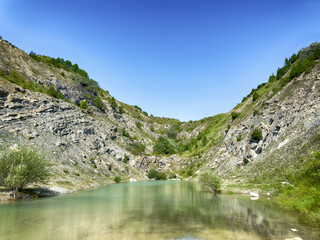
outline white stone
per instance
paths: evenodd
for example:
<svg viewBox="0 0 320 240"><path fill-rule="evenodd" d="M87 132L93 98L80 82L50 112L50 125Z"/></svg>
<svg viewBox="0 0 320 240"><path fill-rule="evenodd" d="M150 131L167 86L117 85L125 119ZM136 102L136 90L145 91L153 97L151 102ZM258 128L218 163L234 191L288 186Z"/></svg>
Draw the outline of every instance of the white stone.
<svg viewBox="0 0 320 240"><path fill-rule="evenodd" d="M129 181L132 182L137 182L137 180L133 178L130 178Z"/></svg>

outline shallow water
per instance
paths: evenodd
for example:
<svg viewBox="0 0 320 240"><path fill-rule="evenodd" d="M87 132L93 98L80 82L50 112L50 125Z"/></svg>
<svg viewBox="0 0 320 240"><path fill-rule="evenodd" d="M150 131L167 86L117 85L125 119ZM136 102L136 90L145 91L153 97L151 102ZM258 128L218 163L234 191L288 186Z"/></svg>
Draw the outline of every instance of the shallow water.
<svg viewBox="0 0 320 240"><path fill-rule="evenodd" d="M194 183L171 181L147 181L133 183L113 184L101 188L69 195L33 201L24 201L0 204L0 240L22 239L26 240L59 239L88 239L92 240L113 239L198 239L212 239L216 240L227 239L253 240L258 239L273 240L299 236L303 239L320 239L320 229L299 224L298 220L293 214L282 211L260 200L254 201L245 196L231 195L220 195L213 198L209 193L200 191ZM289 228L295 228L300 231L296 233L291 232Z"/></svg>

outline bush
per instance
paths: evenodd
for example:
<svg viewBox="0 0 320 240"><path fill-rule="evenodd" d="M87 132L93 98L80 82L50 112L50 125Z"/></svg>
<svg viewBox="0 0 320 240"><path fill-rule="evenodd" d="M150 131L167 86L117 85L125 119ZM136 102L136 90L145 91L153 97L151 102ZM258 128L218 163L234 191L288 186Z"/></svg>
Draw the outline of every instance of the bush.
<svg viewBox="0 0 320 240"><path fill-rule="evenodd" d="M0 185L4 186L8 189L15 192L15 195L20 191L29 185L35 183L43 183L47 181L50 175L49 166L47 161L44 156L39 153L36 149L28 148L26 146L22 146L19 148L16 146L10 146L12 147L7 147L1 152L0 163Z"/></svg>
<svg viewBox="0 0 320 240"><path fill-rule="evenodd" d="M105 107L104 103L102 101L99 96L96 96L94 100L94 105L102 111L104 111Z"/></svg>
<svg viewBox="0 0 320 240"><path fill-rule="evenodd" d="M57 96L57 92L53 86L51 85L47 91L47 95L48 94L51 96L56 98Z"/></svg>
<svg viewBox="0 0 320 240"><path fill-rule="evenodd" d="M254 110L253 112L253 116L255 116L260 112L258 110Z"/></svg>
<svg viewBox="0 0 320 240"><path fill-rule="evenodd" d="M277 78L273 73L269 78L268 82L271 83L276 81L277 79Z"/></svg>
<svg viewBox="0 0 320 240"><path fill-rule="evenodd" d="M231 113L232 119L233 120L234 120L239 117L240 113L239 112L235 112L235 111Z"/></svg>
<svg viewBox="0 0 320 240"><path fill-rule="evenodd" d="M168 154L173 154L177 152L177 148L175 143L174 142L174 141L167 139L161 136L157 141L154 146L154 153L159 154L163 154L167 155Z"/></svg>
<svg viewBox="0 0 320 240"><path fill-rule="evenodd" d="M160 172L155 169L151 169L147 175L149 179L164 180L168 179L167 178L166 174L164 172Z"/></svg>
<svg viewBox="0 0 320 240"><path fill-rule="evenodd" d="M253 101L255 101L260 97L258 93L256 92L254 92L253 95Z"/></svg>
<svg viewBox="0 0 320 240"><path fill-rule="evenodd" d="M199 176L199 181L202 186L206 188L209 188L211 192L213 195L219 191L221 186L221 180L211 171L203 171Z"/></svg>
<svg viewBox="0 0 320 240"><path fill-rule="evenodd" d="M137 128L140 129L141 129L142 125L141 122L137 122L136 125Z"/></svg>
<svg viewBox="0 0 320 240"><path fill-rule="evenodd" d="M114 177L114 182L116 183L120 183L121 181L121 177L117 175Z"/></svg>
<svg viewBox="0 0 320 240"><path fill-rule="evenodd" d="M134 142L132 147L131 150L133 154L138 155L145 151L145 145L142 143L138 142Z"/></svg>
<svg viewBox="0 0 320 240"><path fill-rule="evenodd" d="M82 100L80 103L80 106L78 106L82 109L87 109L88 108L88 104L87 104L86 100Z"/></svg>
<svg viewBox="0 0 320 240"><path fill-rule="evenodd" d="M123 107L121 106L119 106L119 110L120 114L123 114L125 112Z"/></svg>
<svg viewBox="0 0 320 240"><path fill-rule="evenodd" d="M110 98L108 98L108 101L113 109L116 109L117 107L118 106L114 97Z"/></svg>
<svg viewBox="0 0 320 240"><path fill-rule="evenodd" d="M251 134L251 140L258 141L262 140L263 136L262 137L262 132L259 128L255 128L253 132Z"/></svg>
<svg viewBox="0 0 320 240"><path fill-rule="evenodd" d="M59 73L61 74L61 76L65 77L65 73L63 72Z"/></svg>
<svg viewBox="0 0 320 240"><path fill-rule="evenodd" d="M124 163L128 163L130 159L129 158L127 155L125 155L123 161Z"/></svg>

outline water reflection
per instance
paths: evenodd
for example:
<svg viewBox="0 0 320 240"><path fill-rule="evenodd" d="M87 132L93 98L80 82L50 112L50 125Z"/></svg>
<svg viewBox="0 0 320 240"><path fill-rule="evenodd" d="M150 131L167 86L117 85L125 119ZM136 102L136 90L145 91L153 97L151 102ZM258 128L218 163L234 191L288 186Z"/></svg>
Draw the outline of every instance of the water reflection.
<svg viewBox="0 0 320 240"><path fill-rule="evenodd" d="M210 194L200 191L195 184L190 183L169 181L163 182L152 181L113 185L94 190L66 196L42 200L0 205L0 239L114 239L246 239L284 239L290 237L299 236L303 239L320 239L319 229L314 229L298 224L297 219L290 214L281 211L259 201L252 201L246 197L230 195L223 195L213 198ZM290 232L291 227L299 228L299 234Z"/></svg>

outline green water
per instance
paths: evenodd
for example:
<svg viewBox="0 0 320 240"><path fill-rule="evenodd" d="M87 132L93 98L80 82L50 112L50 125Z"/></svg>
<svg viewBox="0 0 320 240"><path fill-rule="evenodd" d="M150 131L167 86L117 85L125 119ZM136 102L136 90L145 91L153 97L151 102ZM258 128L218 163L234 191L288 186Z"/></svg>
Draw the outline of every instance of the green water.
<svg viewBox="0 0 320 240"><path fill-rule="evenodd" d="M297 218L292 214L281 211L262 201L252 201L249 197L232 195L220 195L214 198L208 193L200 191L195 184L175 181L148 181L134 183L114 184L101 188L69 195L39 200L14 202L0 204L0 240L20 239L24 240L79 239L101 240L110 239L210 239L218 240L223 239L285 239L291 237L299 236L303 239L320 239L319 229L309 227L299 224ZM296 233L291 232L289 228L295 228L300 231Z"/></svg>

